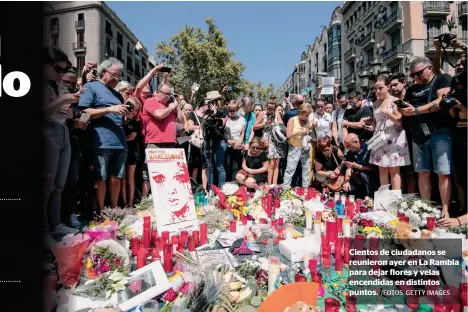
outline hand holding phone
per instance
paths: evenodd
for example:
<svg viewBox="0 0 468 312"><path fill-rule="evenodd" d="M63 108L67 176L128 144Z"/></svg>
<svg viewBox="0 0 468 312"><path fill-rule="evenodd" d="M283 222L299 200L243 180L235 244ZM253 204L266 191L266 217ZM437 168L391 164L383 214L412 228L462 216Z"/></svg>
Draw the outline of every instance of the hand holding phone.
<svg viewBox="0 0 468 312"><path fill-rule="evenodd" d="M404 101L400 100L395 100L394 102L400 110L401 109L406 108L408 106Z"/></svg>
<svg viewBox="0 0 468 312"><path fill-rule="evenodd" d="M172 72L172 68L166 67L162 67L160 70L160 72L165 73L170 73Z"/></svg>

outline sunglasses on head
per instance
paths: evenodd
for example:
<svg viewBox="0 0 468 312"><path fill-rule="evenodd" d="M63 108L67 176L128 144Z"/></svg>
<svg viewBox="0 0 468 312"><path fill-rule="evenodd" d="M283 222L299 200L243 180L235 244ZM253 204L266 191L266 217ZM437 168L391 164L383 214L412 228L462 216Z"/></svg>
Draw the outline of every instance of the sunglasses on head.
<svg viewBox="0 0 468 312"><path fill-rule="evenodd" d="M427 66L421 70L410 74L410 77L413 78L421 76L426 69L430 67L431 66Z"/></svg>

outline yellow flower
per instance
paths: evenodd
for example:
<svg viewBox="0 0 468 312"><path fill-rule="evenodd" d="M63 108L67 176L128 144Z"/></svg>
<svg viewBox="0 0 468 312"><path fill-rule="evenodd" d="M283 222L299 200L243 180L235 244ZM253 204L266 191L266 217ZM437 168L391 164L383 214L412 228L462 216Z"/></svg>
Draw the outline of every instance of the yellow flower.
<svg viewBox="0 0 468 312"><path fill-rule="evenodd" d="M342 296L346 296L345 297L349 294L346 292L342 292Z"/></svg>
<svg viewBox="0 0 468 312"><path fill-rule="evenodd" d="M382 232L380 228L376 226L372 226L374 227L365 227L363 230L364 233L370 233L374 232L380 235L382 235Z"/></svg>
<svg viewBox="0 0 468 312"><path fill-rule="evenodd" d="M334 283L333 285L334 287L338 287L340 285L338 283Z"/></svg>
<svg viewBox="0 0 468 312"><path fill-rule="evenodd" d="M328 285L323 285L323 288L326 289L328 288Z"/></svg>
<svg viewBox="0 0 468 312"><path fill-rule="evenodd" d="M87 258L86 265L86 267L87 269L92 268L92 262L91 258Z"/></svg>

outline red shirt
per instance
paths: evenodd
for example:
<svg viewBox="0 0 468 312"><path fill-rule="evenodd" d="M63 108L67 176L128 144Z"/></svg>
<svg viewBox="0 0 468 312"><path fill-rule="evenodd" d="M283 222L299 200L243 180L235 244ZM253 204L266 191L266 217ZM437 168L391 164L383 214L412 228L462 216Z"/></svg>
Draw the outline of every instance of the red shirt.
<svg viewBox="0 0 468 312"><path fill-rule="evenodd" d="M145 143L176 143L176 120L177 116L175 112L172 112L167 116L163 119L156 119L154 116L154 112L159 109L167 108L167 106L163 105L156 99L154 97L146 99L144 104L142 117L143 125L143 131L145 135Z"/></svg>

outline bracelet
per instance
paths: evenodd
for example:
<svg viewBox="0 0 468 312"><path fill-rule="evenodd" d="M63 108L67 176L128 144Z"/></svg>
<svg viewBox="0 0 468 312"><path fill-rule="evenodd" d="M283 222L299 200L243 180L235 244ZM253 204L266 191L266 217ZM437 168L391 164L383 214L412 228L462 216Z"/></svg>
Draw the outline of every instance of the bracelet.
<svg viewBox="0 0 468 312"><path fill-rule="evenodd" d="M419 113L418 108L415 108L415 112L414 113L415 115L419 115Z"/></svg>
<svg viewBox="0 0 468 312"><path fill-rule="evenodd" d="M461 220L460 222L459 217L456 218L459 223L459 226L461 226Z"/></svg>

